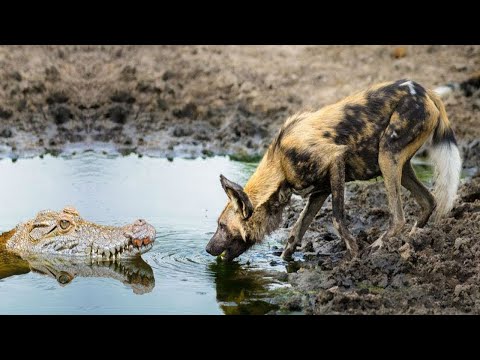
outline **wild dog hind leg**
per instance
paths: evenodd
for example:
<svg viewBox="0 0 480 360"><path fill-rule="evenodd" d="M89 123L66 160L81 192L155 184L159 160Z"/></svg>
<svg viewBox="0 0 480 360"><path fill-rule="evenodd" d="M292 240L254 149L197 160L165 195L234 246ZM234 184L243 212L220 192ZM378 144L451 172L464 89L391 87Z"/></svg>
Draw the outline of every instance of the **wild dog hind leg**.
<svg viewBox="0 0 480 360"><path fill-rule="evenodd" d="M404 178L404 183L414 187L418 190L418 186L413 185L408 166L406 177L402 176L404 166L425 142L430 135L436 120L439 114L438 110L431 104L434 104L419 93L415 96L407 96L398 104L396 110L391 116L389 124L385 130L380 140L379 149L379 156L378 160L380 169L383 176L391 215L389 229L383 234L370 246L374 248L378 248L382 247L384 241L400 232L405 222L401 196L401 183Z"/></svg>
<svg viewBox="0 0 480 360"><path fill-rule="evenodd" d="M411 192L416 201L422 208L422 213L419 220L416 225L419 229L420 228L424 227L428 221L436 206L436 202L435 199L428 189L426 188L416 176L416 175L409 160L403 167L402 178L401 182L404 187Z"/></svg>
<svg viewBox="0 0 480 360"><path fill-rule="evenodd" d="M281 256L285 260L291 260L291 256L295 251L296 247L301 241L306 231L325 201L329 194L328 192L318 192L310 195L306 205L294 226L290 232L286 246Z"/></svg>
<svg viewBox="0 0 480 360"><path fill-rule="evenodd" d="M343 155L333 161L330 167L330 180L332 196L333 223L341 238L345 241L347 249L352 258L356 257L358 254L358 246L355 239L348 230L345 223L344 203L345 183L345 161Z"/></svg>
<svg viewBox="0 0 480 360"><path fill-rule="evenodd" d="M384 241L392 236L397 235L400 231L405 223L405 219L404 215L400 189L401 191L402 165L398 165L398 159L393 155L389 153L384 153L380 152L379 157L379 163L385 185L390 213L390 222L388 230L381 235L375 242L369 246L373 248L380 248L384 245Z"/></svg>

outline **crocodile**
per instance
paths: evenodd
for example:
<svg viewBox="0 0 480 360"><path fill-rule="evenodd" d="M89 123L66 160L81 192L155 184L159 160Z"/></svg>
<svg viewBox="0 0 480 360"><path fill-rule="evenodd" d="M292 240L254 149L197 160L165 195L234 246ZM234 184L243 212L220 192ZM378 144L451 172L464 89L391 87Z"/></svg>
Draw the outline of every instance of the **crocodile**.
<svg viewBox="0 0 480 360"><path fill-rule="evenodd" d="M136 257L150 250L153 246L156 234L155 228L142 219L137 220L131 224L119 227L99 225L82 218L76 209L72 207L66 207L60 212L49 210L40 211L34 219L21 223L3 236L5 243L5 249L22 257L33 254L52 255L66 257L80 257L104 261L115 261L127 258Z"/></svg>

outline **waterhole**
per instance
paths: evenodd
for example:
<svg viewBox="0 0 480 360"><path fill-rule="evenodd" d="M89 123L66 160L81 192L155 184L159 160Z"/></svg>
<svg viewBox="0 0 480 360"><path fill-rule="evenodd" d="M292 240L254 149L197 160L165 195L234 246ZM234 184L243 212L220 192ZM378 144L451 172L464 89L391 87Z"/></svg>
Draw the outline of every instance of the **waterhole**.
<svg viewBox="0 0 480 360"><path fill-rule="evenodd" d="M60 210L67 205L75 206L83 218L104 225L124 225L142 217L156 227L157 237L153 248L138 261L128 264L103 263L94 264L51 262L47 264L27 262L4 253L0 257L0 313L9 314L263 314L275 309L268 296L270 290L287 285L273 275L286 271L275 252L280 245L273 237L243 255L233 264L225 264L206 253L205 246L216 228L216 220L227 199L218 179L221 173L234 181L244 184L257 165L237 162L224 157L189 160L128 156L111 156L88 152L67 157L47 156L14 161L7 159L0 160L0 233L14 228L19 222L34 218L37 212L44 209Z"/></svg>

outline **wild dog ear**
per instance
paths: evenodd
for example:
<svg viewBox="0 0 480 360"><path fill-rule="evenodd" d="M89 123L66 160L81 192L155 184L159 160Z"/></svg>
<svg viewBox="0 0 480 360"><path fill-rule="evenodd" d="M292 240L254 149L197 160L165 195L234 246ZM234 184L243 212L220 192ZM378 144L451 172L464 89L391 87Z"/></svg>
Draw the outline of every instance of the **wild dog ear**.
<svg viewBox="0 0 480 360"><path fill-rule="evenodd" d="M242 215L244 220L250 218L253 213L253 206L247 194L243 190L241 186L229 180L221 174L220 176L220 181L222 186L230 200L232 201L236 208Z"/></svg>

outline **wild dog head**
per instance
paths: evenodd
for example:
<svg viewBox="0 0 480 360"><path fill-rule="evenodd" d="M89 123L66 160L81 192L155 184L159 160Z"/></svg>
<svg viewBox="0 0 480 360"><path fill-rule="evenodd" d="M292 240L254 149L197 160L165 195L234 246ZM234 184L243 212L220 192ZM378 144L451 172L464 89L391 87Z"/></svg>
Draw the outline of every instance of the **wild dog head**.
<svg viewBox="0 0 480 360"><path fill-rule="evenodd" d="M229 199L227 204L218 219L218 225L215 233L210 240L206 247L206 251L213 256L223 255L224 260L228 261L240 255L252 246L255 242L248 233L247 228L247 222L253 214L254 208L248 196L241 186L229 180L220 174L220 182Z"/></svg>
<svg viewBox="0 0 480 360"><path fill-rule="evenodd" d="M262 241L265 236L278 227L281 220L281 214L291 195L291 190L287 182L275 179L271 167L267 167L267 171L270 175L267 182L258 179L257 175L266 169L262 165L267 164L262 161L254 175L250 179L244 189L239 185L227 179L221 174L220 178L222 186L228 196L229 201L219 217L217 230L207 245L206 251L212 255L217 256L223 254L224 260L229 261L239 256L256 243Z"/></svg>

